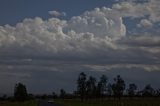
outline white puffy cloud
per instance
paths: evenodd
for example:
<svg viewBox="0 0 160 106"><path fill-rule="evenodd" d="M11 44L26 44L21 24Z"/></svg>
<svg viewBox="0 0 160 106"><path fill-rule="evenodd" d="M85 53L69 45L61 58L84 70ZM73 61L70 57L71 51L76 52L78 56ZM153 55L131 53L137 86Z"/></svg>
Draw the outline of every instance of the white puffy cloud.
<svg viewBox="0 0 160 106"><path fill-rule="evenodd" d="M150 14L150 20L154 22L159 22L160 20L160 8L159 4L160 6L160 1L158 0L150 0L148 4L148 10ZM147 7L146 6L146 8L147 8Z"/></svg>
<svg viewBox="0 0 160 106"><path fill-rule="evenodd" d="M146 19L142 19L138 25L136 26L140 27L149 28L153 26L153 24L151 23L152 22Z"/></svg>
<svg viewBox="0 0 160 106"><path fill-rule="evenodd" d="M122 17L133 17L134 18L143 17L148 14L148 11L146 9L146 4L139 4L132 2L123 2L115 4L114 4L112 8L114 9L117 14L118 15Z"/></svg>
<svg viewBox="0 0 160 106"><path fill-rule="evenodd" d="M62 16L66 16L66 13L64 12L53 11L49 11L48 13L53 16L56 17Z"/></svg>
<svg viewBox="0 0 160 106"><path fill-rule="evenodd" d="M46 56L54 58L60 58L61 61L68 61L72 60L78 62L76 61L82 62L80 61L87 62L97 64L101 63L106 64L109 62L133 62L133 63L150 61L148 62L159 62L160 58L158 54L159 52L157 46L159 46L159 37L149 37L147 38L144 34L140 37L133 37L129 38L126 35L126 27L123 23L122 17L124 16L117 13L122 7L115 7L111 9L104 7L102 8L96 8L91 11L86 11L83 15L73 17L69 20L61 20L57 18L51 18L47 20L43 20L39 17L32 19L24 19L23 22L19 23L15 26L6 25L0 27L0 57L11 57L15 56L20 57L29 58L41 56L41 57ZM129 9L128 6L131 4L124 4L127 6L122 6ZM4 64L6 64L6 61L0 61Z"/></svg>
<svg viewBox="0 0 160 106"><path fill-rule="evenodd" d="M80 53L78 54L87 54L89 55L92 51L94 49L99 49L103 47L103 48L107 50L110 49L116 49L116 48L115 44L111 41L118 39L124 36L125 36L126 32L125 25L124 25L121 17L108 16L108 12L112 11L111 9L105 8L99 9L101 8L97 8L94 10L89 12L85 12L83 15L74 17L70 20L69 21L63 20L61 20L57 18L51 18L47 20L42 20L42 19L38 17L34 19L24 19L23 22L19 23L15 26L5 25L7 26L1 26L0 29L0 45L1 53L5 52L5 54L13 54L15 55L17 52L21 53L28 54L32 54L36 55L38 51L38 53L43 55L52 54L58 55L62 54L69 55ZM14 51L18 51L16 52L12 52Z"/></svg>
<svg viewBox="0 0 160 106"><path fill-rule="evenodd" d="M121 17L117 16L117 18L114 14L114 11L111 9L103 7L102 9L98 8L94 8L96 9L90 12L86 12L82 15L81 16L73 17L68 23L67 29L71 29L78 33L84 33L89 32L94 34L96 38L97 37L104 37L104 36L108 37L112 39L117 39L122 37L125 36L126 32L126 30L125 26Z"/></svg>
<svg viewBox="0 0 160 106"><path fill-rule="evenodd" d="M146 18L146 16L150 17L148 19L148 21L144 20L142 20L140 24L144 24L147 25L145 24L151 25L153 23L160 22L160 0L146 0L145 2L141 3L143 1L139 0L140 1L136 0L125 0L120 3L114 4L112 8L114 9L117 14L118 15L122 17L126 17L139 18L141 17Z"/></svg>

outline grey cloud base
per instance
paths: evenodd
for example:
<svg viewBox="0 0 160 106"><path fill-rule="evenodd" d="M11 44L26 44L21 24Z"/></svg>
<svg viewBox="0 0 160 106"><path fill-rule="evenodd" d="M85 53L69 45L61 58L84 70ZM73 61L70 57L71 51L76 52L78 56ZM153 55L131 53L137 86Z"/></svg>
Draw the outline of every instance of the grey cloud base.
<svg viewBox="0 0 160 106"><path fill-rule="evenodd" d="M76 88L76 82L78 75L81 71L84 71L87 75L91 75L96 77L97 79L103 74L107 75L109 77L109 81L113 83L113 78L118 74L119 74L125 79L126 83L127 84L131 83L135 83L138 85L139 89L141 89L147 84L152 84L153 88L158 88L159 86L159 80L156 79L159 77L160 72L159 71L149 72L142 70L144 69L134 68L127 69L125 68L121 68L109 70L105 69L106 70L100 69L102 70L96 71L94 70L84 66L74 65L60 65L62 66L51 67L45 68L47 67L36 67L36 68L31 66L27 68L22 66L23 67L15 67L12 69L6 71L1 72L1 79L0 84L1 86L0 91L4 91L0 93L2 94L6 93L8 94L12 94L13 92L14 84L17 82L21 82L27 85L28 91L31 93L37 94L52 93L53 91L58 92L62 88L63 88L68 92L72 92L77 89Z"/></svg>

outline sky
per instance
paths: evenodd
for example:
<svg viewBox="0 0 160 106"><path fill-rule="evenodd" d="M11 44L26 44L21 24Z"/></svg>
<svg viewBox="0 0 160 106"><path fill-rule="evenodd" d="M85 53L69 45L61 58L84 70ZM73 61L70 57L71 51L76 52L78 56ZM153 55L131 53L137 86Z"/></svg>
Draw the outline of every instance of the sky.
<svg viewBox="0 0 160 106"><path fill-rule="evenodd" d="M0 0L0 80L0 94L12 94L16 83L21 82L25 84L29 92L37 94L40 93L51 93L54 91L58 92L62 87L68 92L76 91L76 81L80 72L85 72L88 76L92 75L98 79L103 73L108 77L110 82L113 82L113 78L118 75L121 75L125 80L127 84L132 83L136 83L139 88L143 88L146 84L151 84L155 89L160 87L159 79L160 73L160 1L158 0Z"/></svg>

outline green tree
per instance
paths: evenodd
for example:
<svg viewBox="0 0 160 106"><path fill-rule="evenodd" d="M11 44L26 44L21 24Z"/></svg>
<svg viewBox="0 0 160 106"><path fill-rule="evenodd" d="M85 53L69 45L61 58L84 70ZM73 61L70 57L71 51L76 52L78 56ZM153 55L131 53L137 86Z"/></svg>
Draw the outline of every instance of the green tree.
<svg viewBox="0 0 160 106"><path fill-rule="evenodd" d="M112 89L114 96L119 98L119 100L122 95L123 97L123 93L125 89L125 82L120 76L119 74L115 79L114 77L114 83L112 85Z"/></svg>
<svg viewBox="0 0 160 106"><path fill-rule="evenodd" d="M80 93L81 101L84 101L85 96L86 92L86 75L83 71L81 74L80 72L77 82L77 90L79 95Z"/></svg>
<svg viewBox="0 0 160 106"><path fill-rule="evenodd" d="M28 96L26 86L21 83L19 83L15 85L14 92L14 98L19 101L23 101L27 100Z"/></svg>

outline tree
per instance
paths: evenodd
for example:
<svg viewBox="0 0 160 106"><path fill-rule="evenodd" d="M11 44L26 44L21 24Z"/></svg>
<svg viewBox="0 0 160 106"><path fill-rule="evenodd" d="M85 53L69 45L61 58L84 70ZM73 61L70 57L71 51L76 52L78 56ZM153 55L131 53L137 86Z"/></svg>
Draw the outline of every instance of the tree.
<svg viewBox="0 0 160 106"><path fill-rule="evenodd" d="M14 92L14 98L19 101L25 101L28 97L26 86L21 83L19 83L15 85Z"/></svg>
<svg viewBox="0 0 160 106"><path fill-rule="evenodd" d="M80 93L81 101L83 101L84 100L86 91L86 74L83 72L81 73L80 74L77 81L77 89L79 95Z"/></svg>
<svg viewBox="0 0 160 106"><path fill-rule="evenodd" d="M52 95L53 99L54 99L58 97L56 93L54 92L52 92Z"/></svg>
<svg viewBox="0 0 160 106"><path fill-rule="evenodd" d="M119 100L121 96L122 96L125 89L125 82L124 81L120 76L119 74L115 79L114 77L114 82L116 82L112 84L112 89L114 96L119 98Z"/></svg>
<svg viewBox="0 0 160 106"><path fill-rule="evenodd" d="M106 76L104 75L103 74L100 78L100 81L98 82L97 89L98 96L101 96L99 97L103 96L104 96L104 95L107 90L107 80L108 80Z"/></svg>
<svg viewBox="0 0 160 106"><path fill-rule="evenodd" d="M91 98L95 96L96 88L96 78L95 78L91 76L90 76L87 82L86 83L86 90L87 96L89 96Z"/></svg>
<svg viewBox="0 0 160 106"><path fill-rule="evenodd" d="M63 98L64 100L64 98L66 94L66 93L64 89L61 89L60 92L60 98Z"/></svg>
<svg viewBox="0 0 160 106"><path fill-rule="evenodd" d="M112 94L112 84L110 82L107 86L107 96L109 96L109 98Z"/></svg>
<svg viewBox="0 0 160 106"><path fill-rule="evenodd" d="M160 96L160 89L157 89L156 92L156 96Z"/></svg>
<svg viewBox="0 0 160 106"><path fill-rule="evenodd" d="M0 101L3 100L1 101L7 100L7 95L5 94L0 97Z"/></svg>
<svg viewBox="0 0 160 106"><path fill-rule="evenodd" d="M151 85L146 85L142 92L142 96L154 96L155 92L155 91L152 87Z"/></svg>
<svg viewBox="0 0 160 106"><path fill-rule="evenodd" d="M129 87L127 91L129 96L131 97L135 96L136 93L134 92L137 90L137 86L133 83L128 85L130 86Z"/></svg>

